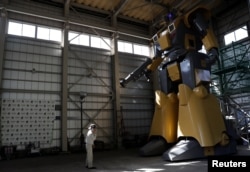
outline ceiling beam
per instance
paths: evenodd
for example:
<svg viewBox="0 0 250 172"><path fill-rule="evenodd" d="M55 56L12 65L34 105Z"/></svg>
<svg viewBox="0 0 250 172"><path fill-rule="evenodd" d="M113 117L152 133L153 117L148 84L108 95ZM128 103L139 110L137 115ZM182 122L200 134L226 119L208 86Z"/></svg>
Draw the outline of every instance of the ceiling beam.
<svg viewBox="0 0 250 172"><path fill-rule="evenodd" d="M69 12L70 0L65 0L64 7L64 14L67 18L69 14Z"/></svg>
<svg viewBox="0 0 250 172"><path fill-rule="evenodd" d="M77 9L81 9L85 10L83 9L90 11L95 12L97 13L106 15L105 19L111 18L110 17L115 14L113 14L110 12L106 10L96 8L81 4L74 2L71 1L70 4L72 7L76 7ZM147 25L150 23L144 21L129 17L121 15L119 15L119 18L135 22L136 23ZM121 5L120 9L117 15L118 15L127 2L130 0L121 0L124 1L124 2L119 3L121 4L124 3L124 5ZM54 2L60 3L64 3L65 0L51 0ZM118 4L115 10L115 12L118 11L119 7L119 6ZM126 1L127 1L126 3L125 1Z"/></svg>
<svg viewBox="0 0 250 172"><path fill-rule="evenodd" d="M127 3L129 0L121 0L115 9L114 16L116 17Z"/></svg>
<svg viewBox="0 0 250 172"><path fill-rule="evenodd" d="M128 30L120 30L120 28L118 28L118 29L111 26L107 26L100 24L92 22L89 22L85 20L81 20L81 21L71 18L69 18L69 19L63 16L59 16L53 15L46 13L39 13L39 11L32 11L25 9L22 8L9 6L6 10L8 12L13 12L13 13L25 15L30 16L46 19L54 21L63 22L69 21L69 24L76 25L80 26L87 27L99 30L110 32L112 33L117 32L122 35L124 35L137 38L146 40L150 40L149 36L148 35L135 33ZM0 6L0 10L2 9Z"/></svg>

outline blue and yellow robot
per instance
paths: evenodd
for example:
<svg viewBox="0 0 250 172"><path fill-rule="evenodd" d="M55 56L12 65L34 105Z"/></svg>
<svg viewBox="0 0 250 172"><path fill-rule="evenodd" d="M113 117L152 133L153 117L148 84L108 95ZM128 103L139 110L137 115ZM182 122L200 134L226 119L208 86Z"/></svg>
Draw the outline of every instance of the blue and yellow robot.
<svg viewBox="0 0 250 172"><path fill-rule="evenodd" d="M157 71L159 79L159 87L155 91L155 109L151 127L147 144L140 149L141 156L152 156L162 154L164 160L175 161L193 159L217 155L224 155L237 153L236 142L234 138L234 134L229 132L225 119L220 109L219 103L217 99L209 90L209 85L211 81L211 66L215 64L218 59L218 43L211 27L210 19L211 17L210 10L204 7L199 6L184 15L177 16L173 13L169 13L166 18L166 26L153 36L152 41L155 48L155 54L153 58L148 58L144 63L125 78L120 80L120 86L125 87L130 81L134 81L145 75L149 80L151 73ZM206 49L206 53L199 52L203 45Z"/></svg>

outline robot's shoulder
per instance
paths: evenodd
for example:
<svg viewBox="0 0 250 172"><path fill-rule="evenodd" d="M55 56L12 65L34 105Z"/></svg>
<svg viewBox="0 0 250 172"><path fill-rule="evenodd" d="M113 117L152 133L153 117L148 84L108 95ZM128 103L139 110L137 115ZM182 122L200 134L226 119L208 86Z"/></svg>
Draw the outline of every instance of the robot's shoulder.
<svg viewBox="0 0 250 172"><path fill-rule="evenodd" d="M193 16L194 16L198 13L202 13L202 14L206 19L210 19L211 15L210 9L204 6L196 6L198 7L194 8L185 14L183 18L184 18L184 22L187 27L190 27L191 26L190 21L191 19L192 21Z"/></svg>

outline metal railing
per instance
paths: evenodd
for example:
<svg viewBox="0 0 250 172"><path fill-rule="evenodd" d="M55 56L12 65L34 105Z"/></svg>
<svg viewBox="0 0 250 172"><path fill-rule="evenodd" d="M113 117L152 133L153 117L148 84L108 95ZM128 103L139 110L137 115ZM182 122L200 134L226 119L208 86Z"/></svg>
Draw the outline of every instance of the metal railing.
<svg viewBox="0 0 250 172"><path fill-rule="evenodd" d="M237 135L242 139L243 144L248 146L249 148L250 146L250 115L243 109L239 103L238 103L233 99L229 96L224 96L219 98L221 110L224 116L225 116L226 122L231 122L235 130Z"/></svg>

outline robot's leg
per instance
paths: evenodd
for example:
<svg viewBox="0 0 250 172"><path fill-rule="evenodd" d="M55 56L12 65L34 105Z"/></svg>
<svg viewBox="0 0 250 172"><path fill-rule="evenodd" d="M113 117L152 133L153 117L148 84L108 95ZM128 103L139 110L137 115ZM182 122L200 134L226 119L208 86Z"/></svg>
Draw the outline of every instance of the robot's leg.
<svg viewBox="0 0 250 172"><path fill-rule="evenodd" d="M215 96L208 93L206 88L203 86L199 86L191 90L188 86L184 84L179 84L179 107L178 130L178 138L186 138L180 140L179 143L167 151L163 154L163 158L166 160L174 161L199 158L205 157L209 155L216 155L231 154L236 152L236 145L234 141L229 138L225 124L223 116L222 116L218 102Z"/></svg>
<svg viewBox="0 0 250 172"><path fill-rule="evenodd" d="M161 91L156 89L155 94L155 110L153 119L149 136L149 142L144 146L140 149L140 154L143 156L147 156L162 155L167 149L171 145L177 141L177 131L178 109L178 99L176 94L175 93L171 93L167 95Z"/></svg>

